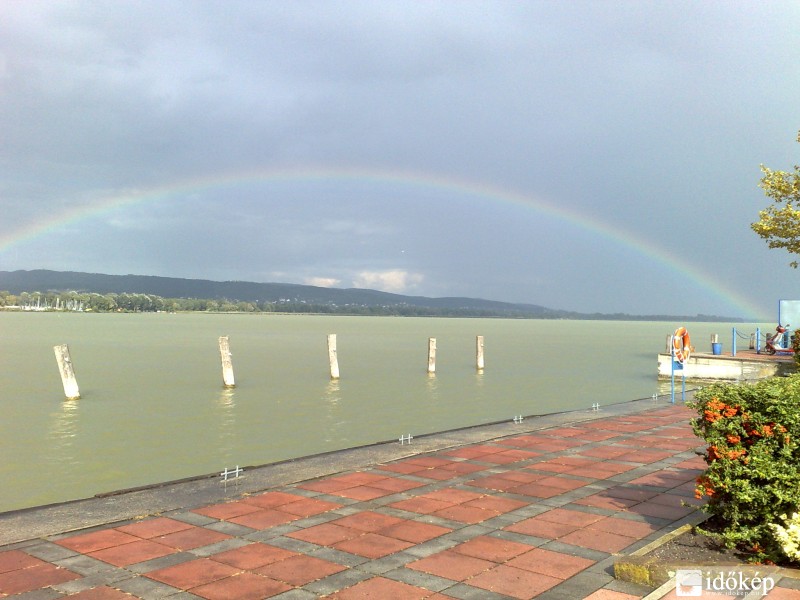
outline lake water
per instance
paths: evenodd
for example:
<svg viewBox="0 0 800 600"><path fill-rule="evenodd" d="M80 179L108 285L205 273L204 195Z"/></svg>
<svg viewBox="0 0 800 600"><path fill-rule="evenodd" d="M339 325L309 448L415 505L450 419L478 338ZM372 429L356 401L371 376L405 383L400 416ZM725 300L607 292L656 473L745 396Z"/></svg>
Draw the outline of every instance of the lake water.
<svg viewBox="0 0 800 600"><path fill-rule="evenodd" d="M237 465L255 465L358 445L530 415L578 409L648 397L658 391L656 354L664 349L666 336L682 323L646 322L362 317L279 315L0 313L2 344L0 355L0 511L90 496L98 493L213 472ZM66 402L52 346L68 343L82 397ZM732 324L690 323L688 327L697 350L710 350L709 334L718 333L726 351L730 348ZM217 342L220 335L229 335L237 388L224 390ZM326 337L336 332L341 379L330 380ZM475 369L475 336L485 337L486 367L481 373ZM427 375L427 338L437 338L436 376Z"/></svg>

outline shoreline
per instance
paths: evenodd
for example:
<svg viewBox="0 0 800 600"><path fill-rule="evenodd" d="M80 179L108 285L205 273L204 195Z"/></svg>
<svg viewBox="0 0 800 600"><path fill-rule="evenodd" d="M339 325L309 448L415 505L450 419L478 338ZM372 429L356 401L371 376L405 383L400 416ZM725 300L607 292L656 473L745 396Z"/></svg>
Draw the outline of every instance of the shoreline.
<svg viewBox="0 0 800 600"><path fill-rule="evenodd" d="M233 483L224 484L217 473L201 475L98 494L92 497L0 512L0 546L156 514L166 511L191 508L229 500L238 496L418 455L509 436L529 433L552 427L587 422L611 417L635 414L671 403L667 394L656 397L637 399L604 406L597 410L585 409L523 417L521 424L506 420L417 436L409 443L402 444L397 440L380 442L249 467L245 465L243 475ZM687 401L693 394L694 390L687 390Z"/></svg>

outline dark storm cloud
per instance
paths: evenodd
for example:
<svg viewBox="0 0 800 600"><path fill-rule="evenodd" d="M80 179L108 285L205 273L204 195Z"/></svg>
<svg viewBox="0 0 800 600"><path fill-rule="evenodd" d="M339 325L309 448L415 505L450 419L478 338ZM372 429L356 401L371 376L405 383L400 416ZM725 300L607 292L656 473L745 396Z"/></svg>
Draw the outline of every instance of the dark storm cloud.
<svg viewBox="0 0 800 600"><path fill-rule="evenodd" d="M0 20L0 267L65 269L372 286L429 295L471 295L590 311L738 313L748 305L771 317L776 298L798 296L784 257L766 249L748 227L766 201L757 187L759 163L785 169L797 161L800 85L796 63L798 5L793 3L701 2L458 2L78 2L5 3ZM253 182L246 186L196 186L191 181L248 172L314 167L418 173L416 186L383 181ZM119 208L20 240L20 233L74 208L140 190L178 189L153 201ZM430 177L486 186L483 198L422 185ZM530 197L533 208L512 207L505 192ZM680 278L681 264L702 271ZM554 218L547 204L568 217Z"/></svg>

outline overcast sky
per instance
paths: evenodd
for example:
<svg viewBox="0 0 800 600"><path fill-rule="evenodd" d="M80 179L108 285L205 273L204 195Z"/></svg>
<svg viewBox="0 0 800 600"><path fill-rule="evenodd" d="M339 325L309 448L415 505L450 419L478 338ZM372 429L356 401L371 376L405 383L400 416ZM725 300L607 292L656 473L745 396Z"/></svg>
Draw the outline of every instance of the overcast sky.
<svg viewBox="0 0 800 600"><path fill-rule="evenodd" d="M759 188L760 164L787 170L800 160L800 4L794 1L567 1L494 2L376 1L22 1L0 0L0 270L46 269L371 288L424 296L470 296L588 312L712 314L776 320L778 299L800 299L800 272L787 267L792 256L769 248L748 227L768 201Z"/></svg>

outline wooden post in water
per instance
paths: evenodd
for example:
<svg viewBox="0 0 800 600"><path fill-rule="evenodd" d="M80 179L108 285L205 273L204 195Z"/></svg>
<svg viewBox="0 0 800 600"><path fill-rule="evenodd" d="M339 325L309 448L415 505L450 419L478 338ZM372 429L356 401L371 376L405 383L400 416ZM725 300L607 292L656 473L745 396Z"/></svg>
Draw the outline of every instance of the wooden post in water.
<svg viewBox="0 0 800 600"><path fill-rule="evenodd" d="M222 366L224 387L231 388L235 387L235 383L232 362L232 357L230 349L228 336L221 336L219 339L219 348Z"/></svg>
<svg viewBox="0 0 800 600"><path fill-rule="evenodd" d="M485 365L484 358L484 337L480 335L476 337L476 370L483 370Z"/></svg>
<svg viewBox="0 0 800 600"><path fill-rule="evenodd" d="M428 363L427 372L430 374L434 374L436 370L436 338L428 338Z"/></svg>
<svg viewBox="0 0 800 600"><path fill-rule="evenodd" d="M68 400L72 400L80 398L80 394L71 359L68 346L65 344L54 346L54 350L60 372L65 395Z"/></svg>
<svg viewBox="0 0 800 600"><path fill-rule="evenodd" d="M328 354L329 358L330 374L331 379L339 379L340 375L338 363L337 350L337 338L336 334L330 334L327 336Z"/></svg>

